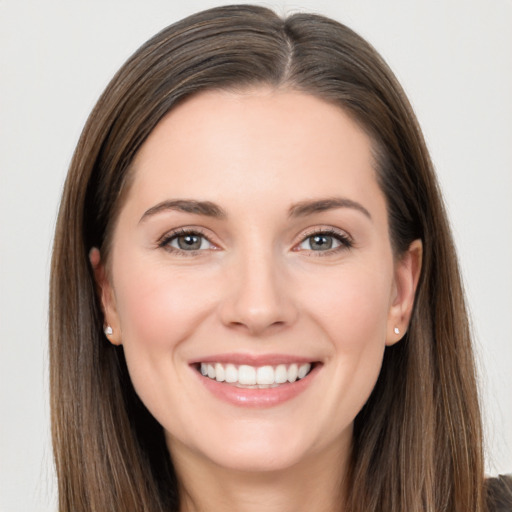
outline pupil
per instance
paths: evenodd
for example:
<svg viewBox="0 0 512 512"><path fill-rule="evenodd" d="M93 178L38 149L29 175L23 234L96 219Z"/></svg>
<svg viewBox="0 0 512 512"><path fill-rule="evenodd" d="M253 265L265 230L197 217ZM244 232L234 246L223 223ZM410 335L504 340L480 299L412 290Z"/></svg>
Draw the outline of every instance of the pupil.
<svg viewBox="0 0 512 512"><path fill-rule="evenodd" d="M195 235L185 235L178 238L178 244L180 248L186 250L190 250L199 249L201 245L201 240L199 236Z"/></svg>
<svg viewBox="0 0 512 512"><path fill-rule="evenodd" d="M315 235L313 238L311 245L312 249L330 249L332 246L332 237L321 235Z"/></svg>

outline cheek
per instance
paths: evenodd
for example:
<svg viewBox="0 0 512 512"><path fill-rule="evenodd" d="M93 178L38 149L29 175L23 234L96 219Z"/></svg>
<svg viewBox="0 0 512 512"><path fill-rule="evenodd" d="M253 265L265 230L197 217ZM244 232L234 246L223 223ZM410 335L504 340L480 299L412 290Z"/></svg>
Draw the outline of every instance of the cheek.
<svg viewBox="0 0 512 512"><path fill-rule="evenodd" d="M343 411L338 411L341 416L340 424L345 424L352 420L362 407L371 393L379 374L385 347L392 278L391 273L385 269L379 273L368 272L367 267L352 267L349 272L341 271L337 278L325 283L323 293L317 293L311 303L311 315L324 332L331 345L332 381L338 391L333 396L333 402L329 405L336 409L336 403L344 403Z"/></svg>
<svg viewBox="0 0 512 512"><path fill-rule="evenodd" d="M384 344L386 335L387 321L390 303L391 276L389 272L385 272L377 274L369 272L364 268L341 272L336 276L325 281L321 291L317 292L310 302L312 307L312 314L327 332L337 351L346 352L361 352L368 346Z"/></svg>
<svg viewBox="0 0 512 512"><path fill-rule="evenodd" d="M326 361L323 378L326 385L321 387L315 402L315 415L310 419L311 425L330 425L319 444L338 438L352 423L373 390L381 368L385 345L392 278L392 266L377 266L377 272L369 265L346 264L335 271L331 268L324 272L302 272L301 287L297 291L300 296L309 340L325 347Z"/></svg>
<svg viewBox="0 0 512 512"><path fill-rule="evenodd" d="M175 268L171 270L164 265L133 263L126 259L118 265L114 283L115 287L117 310L121 327L122 344L130 376L137 393L147 407L159 420L166 417L166 410L169 404L175 404L181 400L185 400L181 392L177 395L175 390L183 390L183 362L186 358L185 352L188 340L193 336L194 332L211 310L214 300L215 284L199 271L191 272L189 268L182 271Z"/></svg>
<svg viewBox="0 0 512 512"><path fill-rule="evenodd" d="M200 272L181 271L176 269L170 270L164 266L147 264L121 267L116 280L116 302L123 335L123 343L133 340L140 343L168 345L186 337L189 330L194 327L208 303L209 288Z"/></svg>

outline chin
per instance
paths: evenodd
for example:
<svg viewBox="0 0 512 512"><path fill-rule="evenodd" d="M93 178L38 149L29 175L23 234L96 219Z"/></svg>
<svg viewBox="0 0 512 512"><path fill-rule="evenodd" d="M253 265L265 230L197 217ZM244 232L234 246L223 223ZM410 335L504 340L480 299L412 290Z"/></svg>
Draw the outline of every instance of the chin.
<svg viewBox="0 0 512 512"><path fill-rule="evenodd" d="M268 444L266 446L254 445L249 440L242 446L233 446L219 453L210 453L210 459L217 465L233 471L259 473L283 471L291 468L299 463L304 456L304 447L288 447L284 449L284 447L277 448Z"/></svg>
<svg viewBox="0 0 512 512"><path fill-rule="evenodd" d="M310 437L300 432L292 432L290 428L280 426L248 422L238 422L230 429L229 427L210 430L209 435L198 439L186 439L178 440L169 436L167 441L171 455L179 457L192 454L198 459L209 462L215 466L234 471L259 473L280 471L288 469L300 463L302 459L307 458L308 453L312 448L312 441Z"/></svg>

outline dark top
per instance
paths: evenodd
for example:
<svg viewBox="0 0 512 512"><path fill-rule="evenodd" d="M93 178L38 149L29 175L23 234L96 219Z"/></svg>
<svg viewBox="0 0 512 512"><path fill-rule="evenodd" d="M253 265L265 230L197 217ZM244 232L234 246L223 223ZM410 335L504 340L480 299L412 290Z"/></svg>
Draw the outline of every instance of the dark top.
<svg viewBox="0 0 512 512"><path fill-rule="evenodd" d="M486 483L486 491L489 508L489 512L512 512L512 474L510 475L501 475L495 478L489 478Z"/></svg>

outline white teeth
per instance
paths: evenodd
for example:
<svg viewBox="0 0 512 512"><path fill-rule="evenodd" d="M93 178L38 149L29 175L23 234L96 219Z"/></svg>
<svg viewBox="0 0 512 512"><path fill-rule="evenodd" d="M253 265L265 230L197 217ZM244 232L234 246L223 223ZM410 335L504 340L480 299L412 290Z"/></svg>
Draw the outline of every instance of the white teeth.
<svg viewBox="0 0 512 512"><path fill-rule="evenodd" d="M301 379L305 377L309 372L311 368L311 364L307 363L302 365L301 365L298 370L298 378Z"/></svg>
<svg viewBox="0 0 512 512"><path fill-rule="evenodd" d="M256 370L254 367L246 365L241 365L238 370L238 382L243 385L252 385L256 384Z"/></svg>
<svg viewBox="0 0 512 512"><path fill-rule="evenodd" d="M203 376L213 379L219 382L224 382L244 386L265 388L270 386L273 387L287 382L292 383L307 376L311 369L311 364L307 363L300 365L294 363L289 365L281 364L274 367L269 365L258 367L257 368L249 365L241 365L238 367L233 364L211 363L200 363L200 371Z"/></svg>
<svg viewBox="0 0 512 512"><path fill-rule="evenodd" d="M279 384L285 383L288 379L287 370L286 366L283 364L279 365L278 365L275 371L275 382Z"/></svg>
<svg viewBox="0 0 512 512"><path fill-rule="evenodd" d="M292 364L288 369L288 381L291 383L295 382L297 380L298 372L298 368L297 364Z"/></svg>
<svg viewBox="0 0 512 512"><path fill-rule="evenodd" d="M232 364L228 364L226 367L225 372L225 381L228 383L236 383L238 380L238 371L236 367Z"/></svg>
<svg viewBox="0 0 512 512"><path fill-rule="evenodd" d="M225 379L225 373L224 368L220 363L216 363L215 368L215 377L218 382L223 382Z"/></svg>
<svg viewBox="0 0 512 512"><path fill-rule="evenodd" d="M274 369L270 366L265 366L257 368L256 375L257 384L263 384L267 385L270 384L274 384L275 380L274 375Z"/></svg>

